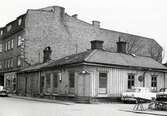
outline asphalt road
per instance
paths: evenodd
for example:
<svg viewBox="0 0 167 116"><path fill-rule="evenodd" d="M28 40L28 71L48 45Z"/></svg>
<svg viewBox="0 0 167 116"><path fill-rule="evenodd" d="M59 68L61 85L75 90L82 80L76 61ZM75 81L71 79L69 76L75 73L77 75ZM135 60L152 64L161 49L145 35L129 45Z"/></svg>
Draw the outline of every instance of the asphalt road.
<svg viewBox="0 0 167 116"><path fill-rule="evenodd" d="M157 116L164 116L163 114L165 113L167 116L167 112L158 112L157 111L155 115L154 112L150 113L146 112L144 114L142 113L136 113L132 112L133 104L122 104L118 103L102 104L103 103L97 104L81 104L69 103L71 104L65 103L60 103L62 102L54 103L50 103L35 101L26 100L22 99L18 99L9 97L0 97L0 116L152 116L150 115L154 116L158 114L160 114Z"/></svg>

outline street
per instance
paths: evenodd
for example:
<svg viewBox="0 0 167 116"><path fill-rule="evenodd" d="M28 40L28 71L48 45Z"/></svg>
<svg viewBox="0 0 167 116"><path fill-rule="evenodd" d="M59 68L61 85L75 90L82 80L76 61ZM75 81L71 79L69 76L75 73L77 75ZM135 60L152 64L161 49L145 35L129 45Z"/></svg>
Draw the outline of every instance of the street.
<svg viewBox="0 0 167 116"><path fill-rule="evenodd" d="M110 115L117 116L123 116L121 115L128 116L148 116L152 115L148 113L147 114L133 113L132 110L134 104L124 104L116 103L102 104L104 103L96 104L82 104L70 103L66 102L50 103L35 101L26 100L22 99L18 99L9 97L0 97L0 116L106 116Z"/></svg>

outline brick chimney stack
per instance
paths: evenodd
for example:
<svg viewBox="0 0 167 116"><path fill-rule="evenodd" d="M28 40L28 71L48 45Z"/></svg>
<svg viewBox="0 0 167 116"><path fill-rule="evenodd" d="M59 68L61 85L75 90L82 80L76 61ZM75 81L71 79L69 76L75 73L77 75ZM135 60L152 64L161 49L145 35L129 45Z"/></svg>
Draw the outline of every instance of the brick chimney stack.
<svg viewBox="0 0 167 116"><path fill-rule="evenodd" d="M117 43L117 52L120 53L125 53L126 55L126 42L125 41L121 41L121 38L119 36L119 41Z"/></svg>
<svg viewBox="0 0 167 116"><path fill-rule="evenodd" d="M103 50L103 45L104 41L98 40L94 40L92 41L91 42L91 48L92 50L97 49Z"/></svg>
<svg viewBox="0 0 167 116"><path fill-rule="evenodd" d="M51 47L47 46L49 47L46 47L43 51L44 56L43 59L43 63L48 62L50 59L51 61L51 54L52 52Z"/></svg>

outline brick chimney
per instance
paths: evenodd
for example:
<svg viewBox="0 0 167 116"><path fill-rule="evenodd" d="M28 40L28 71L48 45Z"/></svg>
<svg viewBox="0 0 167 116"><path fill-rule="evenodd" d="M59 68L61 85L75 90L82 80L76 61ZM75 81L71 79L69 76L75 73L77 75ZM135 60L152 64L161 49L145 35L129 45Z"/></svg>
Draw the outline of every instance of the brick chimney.
<svg viewBox="0 0 167 116"><path fill-rule="evenodd" d="M94 21L96 20L92 21L92 25L96 27L100 27L100 21Z"/></svg>
<svg viewBox="0 0 167 116"><path fill-rule="evenodd" d="M50 59L51 61L51 54L52 52L51 47L47 46L49 47L46 47L43 51L44 56L43 59L43 63L48 62Z"/></svg>
<svg viewBox="0 0 167 116"><path fill-rule="evenodd" d="M92 41L91 42L91 48L92 50L97 49L103 50L103 45L104 41L98 40L94 40Z"/></svg>
<svg viewBox="0 0 167 116"><path fill-rule="evenodd" d="M120 53L125 53L126 55L126 42L125 41L121 41L121 38L119 36L119 41L117 43L117 52Z"/></svg>

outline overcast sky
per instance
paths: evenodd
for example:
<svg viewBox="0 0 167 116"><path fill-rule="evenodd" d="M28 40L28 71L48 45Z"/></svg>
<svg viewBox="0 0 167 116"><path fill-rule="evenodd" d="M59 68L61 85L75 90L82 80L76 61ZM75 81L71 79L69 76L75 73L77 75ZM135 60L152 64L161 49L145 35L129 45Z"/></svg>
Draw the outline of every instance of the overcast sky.
<svg viewBox="0 0 167 116"><path fill-rule="evenodd" d="M92 20L99 20L101 23L101 27L113 30L124 32L151 38L154 38L165 50L167 52L167 35L166 30L167 32L167 0L1 0L0 7L0 27L4 26L9 22L13 20L20 15L24 13L29 9L36 9L44 7L51 6L55 5L64 7L66 12L70 15L74 14L78 14L78 18L91 23ZM165 55L167 60L167 53L166 54Z"/></svg>

